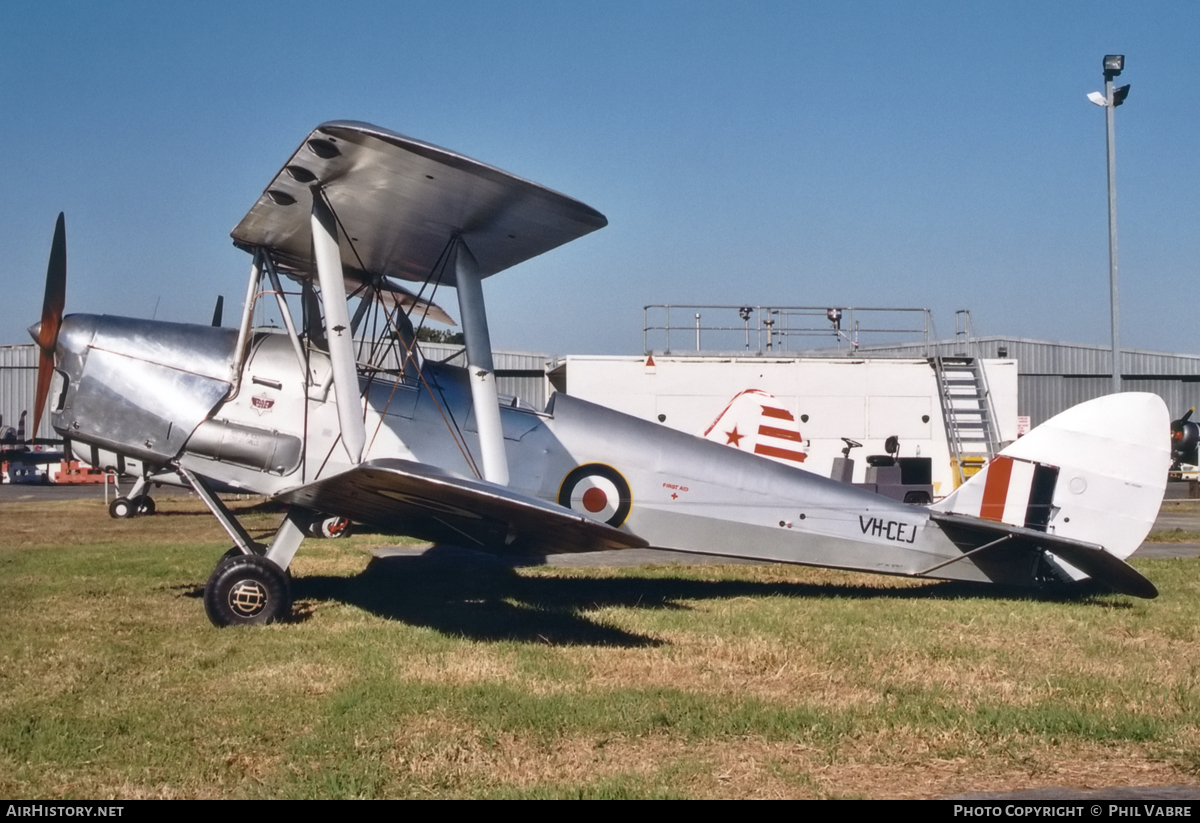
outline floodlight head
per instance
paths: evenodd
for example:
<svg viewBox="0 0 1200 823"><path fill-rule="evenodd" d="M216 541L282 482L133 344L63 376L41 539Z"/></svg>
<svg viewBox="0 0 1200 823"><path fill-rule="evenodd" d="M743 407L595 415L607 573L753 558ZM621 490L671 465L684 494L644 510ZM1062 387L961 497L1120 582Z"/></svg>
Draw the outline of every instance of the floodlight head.
<svg viewBox="0 0 1200 823"><path fill-rule="evenodd" d="M1086 96L1088 100L1098 106L1105 107L1109 104L1108 103L1105 97L1101 92L1093 91Z"/></svg>
<svg viewBox="0 0 1200 823"><path fill-rule="evenodd" d="M1110 79L1120 75L1123 70L1124 62L1124 55L1106 55L1103 60L1103 68L1106 79Z"/></svg>
<svg viewBox="0 0 1200 823"><path fill-rule="evenodd" d="M1112 104L1114 107L1119 106L1124 102L1128 95L1130 88L1129 84L1114 89L1113 96L1113 102Z"/></svg>

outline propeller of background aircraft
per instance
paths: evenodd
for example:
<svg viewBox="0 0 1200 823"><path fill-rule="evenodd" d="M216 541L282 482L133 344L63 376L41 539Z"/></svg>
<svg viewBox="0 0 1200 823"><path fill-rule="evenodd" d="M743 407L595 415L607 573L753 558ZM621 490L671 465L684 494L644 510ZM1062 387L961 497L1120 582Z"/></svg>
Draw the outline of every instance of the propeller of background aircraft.
<svg viewBox="0 0 1200 823"><path fill-rule="evenodd" d="M1171 422L1171 436L1172 458L1176 463L1185 463L1191 465L1200 465L1200 424L1189 420L1196 409L1192 407L1181 419Z"/></svg>

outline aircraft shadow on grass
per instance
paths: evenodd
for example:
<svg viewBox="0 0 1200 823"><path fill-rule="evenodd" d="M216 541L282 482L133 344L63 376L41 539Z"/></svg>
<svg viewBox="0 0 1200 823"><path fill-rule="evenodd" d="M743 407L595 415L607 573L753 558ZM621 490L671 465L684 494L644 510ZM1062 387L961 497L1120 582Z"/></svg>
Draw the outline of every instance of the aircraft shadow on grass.
<svg viewBox="0 0 1200 823"><path fill-rule="evenodd" d="M1079 588L1038 590L953 581L930 581L929 585L906 588L828 583L766 582L742 580L699 580L677 576L544 577L520 575L517 568L542 564L541 558L498 556L452 546L436 546L418 555L377 556L356 576L306 575L292 579L292 594L298 606L290 622L308 621L320 603L344 603L380 617L478 641L512 641L567 646L653 647L668 644L665 640L624 630L591 619L589 612L607 607L688 610L687 601L781 597L793 599L873 599L928 600L1013 598L1038 601L1081 600L1104 589L1082 592ZM1108 607L1129 604L1091 601ZM198 586L189 596L200 597L204 591Z"/></svg>

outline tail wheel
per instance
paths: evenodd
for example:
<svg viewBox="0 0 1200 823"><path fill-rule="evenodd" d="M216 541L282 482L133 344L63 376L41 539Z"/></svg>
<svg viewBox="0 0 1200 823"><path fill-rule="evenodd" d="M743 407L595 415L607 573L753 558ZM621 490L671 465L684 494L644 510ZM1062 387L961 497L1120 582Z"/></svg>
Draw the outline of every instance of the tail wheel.
<svg viewBox="0 0 1200 823"><path fill-rule="evenodd" d="M137 509L133 502L126 498L122 497L118 497L109 504L109 513L111 518L118 519L123 519L132 517L137 514Z"/></svg>
<svg viewBox="0 0 1200 823"><path fill-rule="evenodd" d="M284 619L290 615L292 603L289 578L285 572L263 556L239 554L222 558L208 580L204 593L205 610L211 622L218 627L241 625L264 625Z"/></svg>

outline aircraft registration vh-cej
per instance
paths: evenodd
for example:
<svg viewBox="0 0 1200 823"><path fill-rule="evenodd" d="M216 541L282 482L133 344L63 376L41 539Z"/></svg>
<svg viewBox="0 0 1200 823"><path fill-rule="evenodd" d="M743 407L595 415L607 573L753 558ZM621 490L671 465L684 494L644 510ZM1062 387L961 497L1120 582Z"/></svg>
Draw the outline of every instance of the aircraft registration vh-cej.
<svg viewBox="0 0 1200 823"><path fill-rule="evenodd" d="M345 518L395 533L494 552L553 553L650 547L895 575L1033 586L1071 586L1090 578L1120 593L1154 598L1155 585L1124 561L1145 538L1160 506L1170 462L1170 419L1162 400L1149 393L1116 394L1075 406L1006 447L983 471L929 507L909 505L727 445L689 435L559 393L541 410L526 407L497 393L482 281L607 225L603 214L560 193L460 154L365 123L325 122L303 140L231 235L252 261L238 329L83 314L64 315L66 255L62 217L54 234L42 320L30 330L40 347L36 417L45 409L76 455L111 453L186 484L204 501L235 544L209 576L203 597L208 617L218 626L274 622L292 612L289 565L316 522ZM456 368L422 358L415 331L428 318L450 321L431 299L444 286L456 290L468 366ZM253 540L215 491L218 487L266 495L290 506L282 524L265 545ZM253 319L260 300L278 306L283 329L256 328Z"/></svg>

